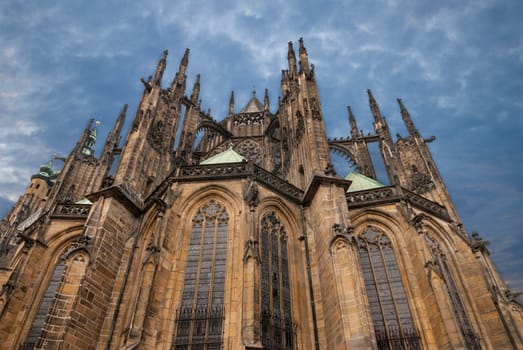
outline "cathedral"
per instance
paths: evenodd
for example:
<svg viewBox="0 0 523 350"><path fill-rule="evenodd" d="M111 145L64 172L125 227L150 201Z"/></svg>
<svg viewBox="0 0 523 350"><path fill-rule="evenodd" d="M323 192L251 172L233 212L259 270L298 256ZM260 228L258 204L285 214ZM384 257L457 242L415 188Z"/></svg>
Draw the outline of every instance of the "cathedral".
<svg viewBox="0 0 523 350"><path fill-rule="evenodd" d="M98 155L95 151L98 124L91 120L67 157L54 156L33 175L27 189L0 224L0 349L161 349L165 350L264 349L306 350L333 349L523 349L523 309L494 267L485 241L476 233L466 232L428 147L433 138L422 137L401 98L397 102L407 133L393 138L372 91L367 91L373 128L370 133L361 131L349 106L346 138L327 138L315 72L302 39L297 50L288 42L288 67L282 71L280 98L271 107L268 90L260 100L255 93L245 106L237 106L232 92L227 115L217 118L201 108L199 74L187 90L188 48L169 87L161 84L168 56L165 50L152 76L143 80L143 93L125 139L121 139L128 106L124 106ZM379 150L389 181L379 181L369 145ZM334 152L350 163L350 174L336 174L331 157Z"/></svg>

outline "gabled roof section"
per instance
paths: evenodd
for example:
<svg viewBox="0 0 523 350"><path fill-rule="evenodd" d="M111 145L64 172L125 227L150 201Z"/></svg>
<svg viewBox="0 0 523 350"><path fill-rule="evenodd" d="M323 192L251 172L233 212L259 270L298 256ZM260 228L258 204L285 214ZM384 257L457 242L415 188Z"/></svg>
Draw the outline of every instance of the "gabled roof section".
<svg viewBox="0 0 523 350"><path fill-rule="evenodd" d="M236 163L248 161L241 155L233 150L233 144L231 143L226 151L221 152L199 163L202 165L217 164L232 163Z"/></svg>
<svg viewBox="0 0 523 350"><path fill-rule="evenodd" d="M257 99L254 92L253 91L253 96L249 102L247 104L240 112L240 114L243 113L251 113L262 112L264 111L264 107L262 103Z"/></svg>
<svg viewBox="0 0 523 350"><path fill-rule="evenodd" d="M384 187L385 185L376 180L373 179L356 172L351 172L344 178L352 182L347 192L352 192L370 189Z"/></svg>

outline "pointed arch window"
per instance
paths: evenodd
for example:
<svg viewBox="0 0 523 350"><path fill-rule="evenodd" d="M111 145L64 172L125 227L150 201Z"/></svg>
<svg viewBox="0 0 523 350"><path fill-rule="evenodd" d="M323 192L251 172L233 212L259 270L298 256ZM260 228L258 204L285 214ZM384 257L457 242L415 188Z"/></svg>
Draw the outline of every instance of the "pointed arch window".
<svg viewBox="0 0 523 350"><path fill-rule="evenodd" d="M478 337L474 332L465 310L464 306L451 273L449 267L445 254L442 252L441 248L430 236L426 234L425 239L430 249L435 269L442 279L445 285L455 318L461 332L467 349L472 349L476 350L481 348Z"/></svg>
<svg viewBox="0 0 523 350"><path fill-rule="evenodd" d="M47 288L45 292L34 320L25 342L22 345L22 349L30 349L51 348L57 346L61 342L67 320L72 309L74 301L83 278L88 262L88 258L84 252L78 252L71 254L69 250L60 257L58 262L55 267Z"/></svg>
<svg viewBox="0 0 523 350"><path fill-rule="evenodd" d="M176 315L176 328L174 334L172 349L180 350L185 349L200 349L205 350L222 349L223 343L223 337L222 333L224 316L224 294L228 223L229 217L224 207L212 199L198 210L192 221L191 236L188 251L188 256L186 264L181 306Z"/></svg>
<svg viewBox="0 0 523 350"><path fill-rule="evenodd" d="M262 335L262 344L264 349L295 349L294 332L295 327L292 320L287 247L287 236L285 228L277 217L273 211L263 216L261 223L261 313Z"/></svg>
<svg viewBox="0 0 523 350"><path fill-rule="evenodd" d="M359 259L363 274L372 319L374 324L376 340L379 349L422 349L419 340L414 324L404 288L398 268L390 239L378 230L369 226L364 233L358 238Z"/></svg>

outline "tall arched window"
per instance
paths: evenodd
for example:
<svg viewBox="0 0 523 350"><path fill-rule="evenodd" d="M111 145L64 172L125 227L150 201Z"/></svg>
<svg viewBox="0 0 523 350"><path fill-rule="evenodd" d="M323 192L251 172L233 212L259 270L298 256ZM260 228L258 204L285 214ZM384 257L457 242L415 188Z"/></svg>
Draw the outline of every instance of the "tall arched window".
<svg viewBox="0 0 523 350"><path fill-rule="evenodd" d="M455 283L449 268L445 254L442 251L440 246L432 238L425 234L425 239L430 249L434 265L445 285L454 315L464 339L465 345L467 349L481 349L478 337L475 334L468 318L466 312Z"/></svg>
<svg viewBox="0 0 523 350"><path fill-rule="evenodd" d="M294 349L294 329L291 311L290 290L288 266L287 245L287 235L284 227L273 211L263 217L261 221L261 304L262 342L264 349Z"/></svg>
<svg viewBox="0 0 523 350"><path fill-rule="evenodd" d="M377 342L379 349L420 349L419 337L414 326L406 295L394 254L390 239L384 234L369 226L358 239L360 265L362 270Z"/></svg>
<svg viewBox="0 0 523 350"><path fill-rule="evenodd" d="M224 299L225 273L227 247L228 215L224 207L212 199L198 210L192 221L191 237L188 249L188 256L185 271L183 294L180 308L177 312L175 329L172 348L177 350L186 349L200 349L204 350L221 349L223 342L222 332L224 315Z"/></svg>
<svg viewBox="0 0 523 350"><path fill-rule="evenodd" d="M63 255L56 265L45 293L41 302L36 316L25 342L21 345L23 349L33 349L54 348L61 342L69 315L72 309L74 301L83 278L88 261L88 257L82 252L75 252L77 253Z"/></svg>

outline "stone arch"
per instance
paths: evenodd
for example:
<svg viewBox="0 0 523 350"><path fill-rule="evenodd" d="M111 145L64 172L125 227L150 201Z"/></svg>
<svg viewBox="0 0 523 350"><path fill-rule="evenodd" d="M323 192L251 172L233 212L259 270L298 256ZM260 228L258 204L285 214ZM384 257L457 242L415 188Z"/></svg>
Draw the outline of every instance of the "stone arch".
<svg viewBox="0 0 523 350"><path fill-rule="evenodd" d="M300 237L302 233L302 228L300 223L299 225L299 218L297 218L295 214L284 201L277 197L270 196L264 198L260 200L257 211L261 214L272 210L276 212L281 215L279 219L283 220L285 226L288 227L288 230L297 235L291 238L296 239Z"/></svg>
<svg viewBox="0 0 523 350"><path fill-rule="evenodd" d="M88 251L77 241L74 242L68 241L55 250L53 258L50 260L55 263L48 265L53 267L47 271L46 276L42 281L41 285L47 284L47 288L39 288L42 292L38 303L34 303L35 310L32 313L31 320L25 342L21 345L26 347L31 346L35 348L52 348L58 346L61 342L68 324L69 316L78 298L78 292L84 277L90 258Z"/></svg>
<svg viewBox="0 0 523 350"><path fill-rule="evenodd" d="M189 248L193 227L193 220L202 207L213 201L221 205L228 216L225 262L224 289L225 307L229 309L232 290L230 286L231 277L229 273L234 256L241 256L240 250L244 247L238 247L234 243L236 238L240 234L238 216L241 212L241 197L229 189L219 185L213 184L198 189L190 193L187 197L178 200L179 205L174 205L165 215L170 217L169 224L176 226L166 228L166 236L170 236L172 240L176 240L173 252L168 254L172 259L170 276L166 288L174 292L163 296L164 306L160 313L160 327L163 331L162 341L171 344L178 331L178 326L181 319L178 313L182 304L183 290L185 282L185 276L189 254ZM227 319L222 327L227 328Z"/></svg>
<svg viewBox="0 0 523 350"><path fill-rule="evenodd" d="M420 348L421 339L418 333L419 325L414 316L416 312L416 307L413 303L413 299L409 295L408 289L410 281L405 277L404 271L397 252L394 248L389 234L369 222L363 229L358 228L358 258L362 273L369 305L371 317L373 321L375 337L379 348L388 348L397 345L403 348Z"/></svg>

